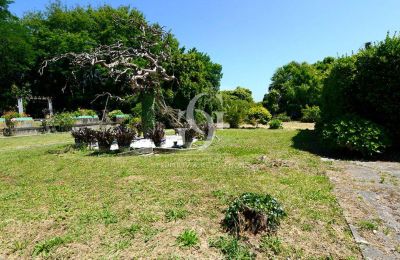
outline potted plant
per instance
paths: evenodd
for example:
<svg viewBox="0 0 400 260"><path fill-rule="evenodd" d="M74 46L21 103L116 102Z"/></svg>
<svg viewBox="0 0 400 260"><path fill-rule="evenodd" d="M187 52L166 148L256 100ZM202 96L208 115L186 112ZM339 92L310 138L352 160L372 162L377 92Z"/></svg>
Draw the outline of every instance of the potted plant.
<svg viewBox="0 0 400 260"><path fill-rule="evenodd" d="M106 129L108 130L96 131L95 132L94 137L96 141L97 139L99 150L102 151L110 151L110 148L115 139L115 133L110 129Z"/></svg>
<svg viewBox="0 0 400 260"><path fill-rule="evenodd" d="M190 127L188 129L187 127L184 133L183 144L183 148L191 148L191 147L193 143L194 138L198 135L198 133L194 128Z"/></svg>
<svg viewBox="0 0 400 260"><path fill-rule="evenodd" d="M157 122L155 127L153 131L147 134L146 137L150 138L154 143L156 147L160 147L165 140L165 127L162 123L158 122Z"/></svg>
<svg viewBox="0 0 400 260"><path fill-rule="evenodd" d="M124 126L119 126L115 128L114 127L114 131L117 142L120 150L129 148L132 142L136 136L136 131L132 130L134 129L129 129L128 127Z"/></svg>

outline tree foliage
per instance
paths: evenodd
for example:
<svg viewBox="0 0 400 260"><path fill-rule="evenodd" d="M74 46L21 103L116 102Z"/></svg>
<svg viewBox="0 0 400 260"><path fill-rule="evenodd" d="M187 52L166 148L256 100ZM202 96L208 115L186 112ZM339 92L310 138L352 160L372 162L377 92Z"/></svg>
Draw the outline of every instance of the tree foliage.
<svg viewBox="0 0 400 260"><path fill-rule="evenodd" d="M300 119L302 115L301 110L308 106L320 105L320 98L323 84L323 80L329 73L331 65L334 59L329 57L314 64L292 62L278 69L273 76L269 88L269 92L264 96L263 105L274 114L285 113L294 119Z"/></svg>
<svg viewBox="0 0 400 260"><path fill-rule="evenodd" d="M120 108L127 112L136 107L140 97L132 97L129 90L112 80L99 77L94 77L89 80L78 73L71 77L71 69L68 62L61 62L47 71L43 76L39 75L38 70L42 61L68 52L83 53L104 45L110 45L119 42L128 47L134 47L138 45L137 37L141 32L139 27L135 28L131 27L132 21L148 23L140 11L124 6L116 8L106 5L96 8L80 6L70 9L57 1L50 4L45 11L28 13L20 20L14 20L13 24L17 25L19 29L1 26L2 32L7 29L11 34L2 33L0 37L4 41L8 41L6 45L16 50L0 50L2 59L1 66L15 66L19 69L11 77L3 72L11 70L1 69L0 74L1 79L6 78L11 80L0 85L2 98L0 105L0 110L10 106L17 102L9 90L13 82L21 87L25 86L25 82L29 82L32 95L51 96L55 99L53 103L57 111L74 110L79 107L90 107L99 110L104 108L105 99L98 99L94 104L89 104L98 93L110 92L125 98L126 102L118 103L114 100L109 100L109 110ZM182 109L186 107L190 99L200 93L215 93L219 90L219 86L222 75L221 65L213 63L209 56L194 49L187 51L183 48L172 34L170 39L172 60L163 65L171 75L175 75L176 81L169 83L162 83L163 94L168 105ZM0 12L3 13L10 1L0 0ZM98 75L104 74L104 70L98 69L86 72ZM208 106L207 102L203 101L202 106ZM28 44L22 44L22 39ZM14 80L20 79L23 74L23 80Z"/></svg>

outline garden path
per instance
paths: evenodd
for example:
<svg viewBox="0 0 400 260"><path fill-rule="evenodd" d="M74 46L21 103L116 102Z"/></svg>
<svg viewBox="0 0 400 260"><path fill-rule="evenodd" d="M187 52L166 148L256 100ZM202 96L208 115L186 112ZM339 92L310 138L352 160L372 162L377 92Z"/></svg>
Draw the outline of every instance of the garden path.
<svg viewBox="0 0 400 260"><path fill-rule="evenodd" d="M340 171L329 171L328 175L335 187L334 191L343 210L346 219L357 243L358 243L365 259L400 259L400 163L384 162L334 161L334 165L339 167Z"/></svg>

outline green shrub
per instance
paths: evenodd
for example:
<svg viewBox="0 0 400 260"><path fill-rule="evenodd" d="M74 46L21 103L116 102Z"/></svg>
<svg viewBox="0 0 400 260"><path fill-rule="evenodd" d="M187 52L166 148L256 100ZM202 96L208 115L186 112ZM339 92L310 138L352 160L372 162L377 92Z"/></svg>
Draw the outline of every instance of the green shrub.
<svg viewBox="0 0 400 260"><path fill-rule="evenodd" d="M170 209L165 212L165 217L168 222L175 221L177 221L179 219L185 219L188 214L188 212L184 209Z"/></svg>
<svg viewBox="0 0 400 260"><path fill-rule="evenodd" d="M391 37L387 35L386 39L375 44L369 44L357 54L349 57L344 57L339 59L335 62L331 72L325 81L322 95L321 110L322 122L329 122L346 114L354 114L360 117L380 125L387 129L390 136L396 145L400 145L400 79L400 36Z"/></svg>
<svg viewBox="0 0 400 260"><path fill-rule="evenodd" d="M262 106L256 106L251 108L250 108L248 112L247 113L247 117L250 123L251 123L256 126L258 126L258 124L262 124L266 125L271 120L272 116L270 112L265 108Z"/></svg>
<svg viewBox="0 0 400 260"><path fill-rule="evenodd" d="M333 148L345 149L352 152L358 152L365 156L371 156L382 153L392 144L384 128L370 121L361 118L357 116L348 115L343 117L336 119L331 122L322 124L319 128L322 138L326 144Z"/></svg>
<svg viewBox="0 0 400 260"><path fill-rule="evenodd" d="M264 236L261 238L260 245L260 249L269 253L271 252L275 255L279 255L282 251L282 244L281 240L277 237L273 236Z"/></svg>
<svg viewBox="0 0 400 260"><path fill-rule="evenodd" d="M281 205L277 200L269 195L263 195L252 193L244 193L233 201L227 209L223 223L228 230L236 234L239 234L243 231L249 231L255 234L262 232L272 233L276 231L280 224L281 219L286 216L286 214Z"/></svg>
<svg viewBox="0 0 400 260"><path fill-rule="evenodd" d="M196 246L199 242L199 239L197 233L193 230L189 230L187 229L177 237L177 241L180 246L183 247L192 247Z"/></svg>
<svg viewBox="0 0 400 260"><path fill-rule="evenodd" d="M121 115L125 115L124 114L121 110L114 110L108 113L108 117L113 120L115 120L117 116Z"/></svg>
<svg viewBox="0 0 400 260"><path fill-rule="evenodd" d="M46 240L35 245L32 255L35 256L37 256L41 254L47 255L53 249L63 244L68 243L69 239L60 237L54 237L54 238L47 240Z"/></svg>
<svg viewBox="0 0 400 260"><path fill-rule="evenodd" d="M97 116L97 115L96 111L88 109L80 109L80 107L77 111L73 112L73 114L75 117L84 116L93 116L91 117Z"/></svg>
<svg viewBox="0 0 400 260"><path fill-rule="evenodd" d="M283 113L279 114L273 117L275 119L277 119L283 122L290 122L291 120L291 119L286 113Z"/></svg>
<svg viewBox="0 0 400 260"><path fill-rule="evenodd" d="M57 131L63 132L71 130L75 122L74 114L70 113L59 113L57 114L56 114L49 120L48 125L57 129Z"/></svg>
<svg viewBox="0 0 400 260"><path fill-rule="evenodd" d="M283 127L282 122L278 119L272 119L269 124L269 128L272 129L282 129Z"/></svg>
<svg viewBox="0 0 400 260"><path fill-rule="evenodd" d="M243 123L245 119L250 106L249 102L248 102L244 100L229 100L225 101L229 104L226 105L224 118L229 124L231 129L232 128L239 128L241 123Z"/></svg>
<svg viewBox="0 0 400 260"><path fill-rule="evenodd" d="M320 116L321 112L319 106L311 106L311 107L307 105L306 108L302 109L302 116L301 121L303 122L307 122L312 123L316 122L320 120Z"/></svg>
<svg viewBox="0 0 400 260"><path fill-rule="evenodd" d="M256 255L250 251L250 249L246 246L241 243L240 242L237 238L233 237L219 237L218 239L212 240L209 242L209 246L212 247L219 249L221 253L225 255L226 259L255 259Z"/></svg>

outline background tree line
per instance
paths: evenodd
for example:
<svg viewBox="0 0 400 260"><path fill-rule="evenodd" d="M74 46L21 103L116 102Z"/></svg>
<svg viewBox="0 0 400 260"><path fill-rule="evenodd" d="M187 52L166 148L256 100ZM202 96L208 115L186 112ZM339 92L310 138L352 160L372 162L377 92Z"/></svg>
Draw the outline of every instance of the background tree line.
<svg viewBox="0 0 400 260"><path fill-rule="evenodd" d="M135 46L139 28L132 30L130 20L137 20L146 22L144 15L138 10L127 7L114 8L106 5L98 8L86 7L77 7L69 9L57 1L50 4L45 11L28 13L20 19L12 15L8 10L8 6L12 1L0 0L0 41L2 45L0 52L0 112L15 109L16 97L22 93L44 96L50 96L54 98L54 106L57 111L71 111L81 107L99 110L104 109L104 100L100 99L90 105L96 94L107 92L114 93L125 99L121 103L111 99L108 110L119 108L128 113L139 113L140 107L137 96L133 95L129 89L109 79L98 80L102 77L94 77L90 80L86 80L78 74L71 78L71 69L69 64L60 62L48 69L42 77L37 71L44 60L69 52L79 53L88 51L100 45L108 45L119 42L127 46ZM172 59L168 64L164 64L170 74L176 76L176 81L163 83L162 89L167 105L180 109L185 109L189 101L198 93L208 93L213 94L218 93L222 76L222 66L213 62L208 55L195 49L187 50L179 44L179 40L172 36L171 43L172 48L171 52ZM28 111L37 117L41 116L41 109L45 107L28 104ZM199 108L210 110L213 105L203 101ZM102 70L94 69L91 73L101 74Z"/></svg>
<svg viewBox="0 0 400 260"><path fill-rule="evenodd" d="M395 149L399 147L400 140L400 37L396 35L388 35L382 42L368 43L355 54L336 58L328 57L314 64L292 62L278 69L273 76L269 88L269 92L264 96L263 105L270 110L273 115L278 117L282 114L287 114L291 119L317 122L316 129L325 145L333 150L347 151L352 153L356 152L365 156L373 156L383 153L391 148Z"/></svg>

